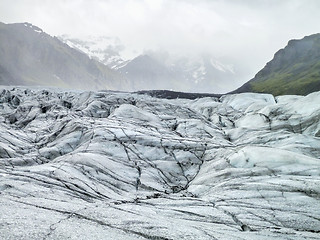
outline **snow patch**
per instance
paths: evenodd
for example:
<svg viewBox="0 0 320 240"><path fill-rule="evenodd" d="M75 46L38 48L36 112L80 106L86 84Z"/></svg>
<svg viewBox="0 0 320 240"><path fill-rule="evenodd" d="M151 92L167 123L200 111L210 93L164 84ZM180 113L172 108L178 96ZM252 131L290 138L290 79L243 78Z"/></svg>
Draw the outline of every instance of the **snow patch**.
<svg viewBox="0 0 320 240"><path fill-rule="evenodd" d="M235 74L234 69L235 68L231 65L222 64L222 63L216 60L212 59L210 59L210 62L213 67L218 70L222 72L230 72L234 74Z"/></svg>

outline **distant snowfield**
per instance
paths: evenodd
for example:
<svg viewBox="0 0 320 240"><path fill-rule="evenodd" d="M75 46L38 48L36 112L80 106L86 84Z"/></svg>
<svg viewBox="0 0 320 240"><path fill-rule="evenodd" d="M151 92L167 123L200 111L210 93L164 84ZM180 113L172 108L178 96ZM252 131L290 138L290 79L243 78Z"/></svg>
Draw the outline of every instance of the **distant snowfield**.
<svg viewBox="0 0 320 240"><path fill-rule="evenodd" d="M178 99L174 100L159 99L144 95L110 92L87 92L50 89L15 87L1 87L0 95L0 239L260 239L320 239L320 92L313 93L305 97L293 96L274 97L270 95L246 93L215 98L204 98L193 100Z"/></svg>

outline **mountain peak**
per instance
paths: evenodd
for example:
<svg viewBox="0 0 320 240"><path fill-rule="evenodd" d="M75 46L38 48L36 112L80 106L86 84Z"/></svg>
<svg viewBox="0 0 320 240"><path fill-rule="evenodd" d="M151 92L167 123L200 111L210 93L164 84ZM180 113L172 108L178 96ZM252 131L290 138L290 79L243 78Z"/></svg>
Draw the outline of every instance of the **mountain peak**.
<svg viewBox="0 0 320 240"><path fill-rule="evenodd" d="M23 25L24 27L29 28L36 32L41 33L43 33L43 30L40 28L28 22L23 22L25 23L21 23L18 25Z"/></svg>
<svg viewBox="0 0 320 240"><path fill-rule="evenodd" d="M128 82L115 72L108 67L90 58L85 54L75 50L62 42L57 38L44 33L40 28L29 23L4 24L0 29L0 84L8 83L7 79L11 79L9 85L13 84L18 85L36 85L93 90L101 89L122 90L128 89Z"/></svg>

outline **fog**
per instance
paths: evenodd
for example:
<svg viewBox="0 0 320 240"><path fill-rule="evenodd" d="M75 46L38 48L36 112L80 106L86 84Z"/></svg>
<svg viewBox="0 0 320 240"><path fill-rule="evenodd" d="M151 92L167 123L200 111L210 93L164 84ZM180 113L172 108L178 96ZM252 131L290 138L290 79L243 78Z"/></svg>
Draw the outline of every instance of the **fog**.
<svg viewBox="0 0 320 240"><path fill-rule="evenodd" d="M284 47L290 39L298 39L311 34L320 32L320 1L316 0L199 0L70 0L14 0L0 0L0 21L7 23L20 22L29 22L41 28L46 32L52 35L58 35L67 34L75 36L98 35L115 36L119 38L126 48L124 53L130 58L144 51L166 51L173 55L194 57L204 54L209 54L220 61L235 68L239 78L235 85L248 81L271 59L276 51Z"/></svg>

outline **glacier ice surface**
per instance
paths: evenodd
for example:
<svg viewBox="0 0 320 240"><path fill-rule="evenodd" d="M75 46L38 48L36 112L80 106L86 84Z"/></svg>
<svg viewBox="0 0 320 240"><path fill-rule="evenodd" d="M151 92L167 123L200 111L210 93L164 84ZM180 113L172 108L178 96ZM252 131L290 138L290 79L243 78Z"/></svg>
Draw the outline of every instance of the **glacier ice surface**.
<svg viewBox="0 0 320 240"><path fill-rule="evenodd" d="M247 93L224 96L220 98L204 98L193 100L176 99L172 100L160 99L131 93L66 91L62 90L19 87L0 87L0 239L320 239L320 91L306 96L283 96L275 98L271 95Z"/></svg>

